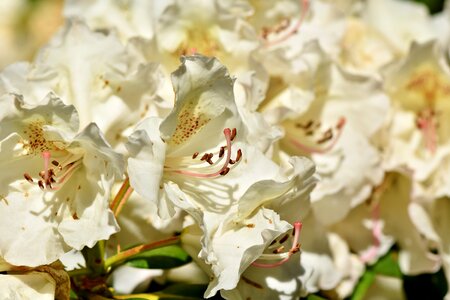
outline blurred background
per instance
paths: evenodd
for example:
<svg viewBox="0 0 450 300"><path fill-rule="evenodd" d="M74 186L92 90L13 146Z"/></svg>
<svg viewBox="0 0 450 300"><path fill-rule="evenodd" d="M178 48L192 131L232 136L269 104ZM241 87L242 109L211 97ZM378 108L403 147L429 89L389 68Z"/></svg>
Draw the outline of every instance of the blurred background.
<svg viewBox="0 0 450 300"><path fill-rule="evenodd" d="M0 44L1 48L0 55L0 70L11 63L24 60L29 60L33 57L37 50L45 44L52 35L56 32L63 21L62 13L63 9L63 0L0 0ZM404 0L417 2L425 4L432 14L442 11L445 0Z"/></svg>

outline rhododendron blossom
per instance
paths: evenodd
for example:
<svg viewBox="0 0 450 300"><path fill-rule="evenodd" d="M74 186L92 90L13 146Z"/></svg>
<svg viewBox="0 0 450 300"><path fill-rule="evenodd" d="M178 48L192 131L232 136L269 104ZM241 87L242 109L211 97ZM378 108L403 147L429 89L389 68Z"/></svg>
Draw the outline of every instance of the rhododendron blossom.
<svg viewBox="0 0 450 300"><path fill-rule="evenodd" d="M51 93L38 104L27 104L20 95L8 94L0 99L0 145L2 150L0 155L1 179L0 192L2 199L0 210L0 224L5 230L0 239L0 253L7 262L16 265L36 266L53 262L71 249L81 250L84 246L93 246L97 241L108 238L119 229L108 207L109 193L114 180L120 176L123 165L122 157L113 151L105 141L97 126L92 123L78 133L78 116L74 107L63 104L61 100Z"/></svg>

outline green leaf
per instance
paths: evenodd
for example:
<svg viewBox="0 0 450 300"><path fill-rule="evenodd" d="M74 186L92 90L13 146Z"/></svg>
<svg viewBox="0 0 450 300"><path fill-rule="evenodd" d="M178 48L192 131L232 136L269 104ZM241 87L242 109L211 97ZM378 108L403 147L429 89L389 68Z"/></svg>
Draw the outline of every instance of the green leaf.
<svg viewBox="0 0 450 300"><path fill-rule="evenodd" d="M172 245L164 247L155 249L143 252L133 256L128 260L126 264L137 268L154 269L167 269L177 267L188 263L192 260L190 256L178 245Z"/></svg>
<svg viewBox="0 0 450 300"><path fill-rule="evenodd" d="M368 268L374 272L374 273L391 277L402 278L402 274L399 267L397 257L397 253L393 251L391 251L378 260L378 262L373 266Z"/></svg>
<svg viewBox="0 0 450 300"><path fill-rule="evenodd" d="M355 289L353 294L350 299L353 300L359 300L364 299L364 297L368 290L372 284L375 278L376 274L372 271L367 270L363 275L360 280Z"/></svg>
<svg viewBox="0 0 450 300"><path fill-rule="evenodd" d="M77 294L71 289L70 291L69 298L71 300L78 300L79 298Z"/></svg>

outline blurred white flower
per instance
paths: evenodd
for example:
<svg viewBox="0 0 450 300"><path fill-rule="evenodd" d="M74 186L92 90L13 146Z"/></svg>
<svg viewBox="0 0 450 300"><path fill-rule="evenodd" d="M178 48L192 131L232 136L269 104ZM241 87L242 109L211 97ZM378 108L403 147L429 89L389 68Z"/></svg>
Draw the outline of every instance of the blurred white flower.
<svg viewBox="0 0 450 300"><path fill-rule="evenodd" d="M345 239L351 249L360 254L361 259L369 263L375 263L378 258L387 253L393 244L397 243L400 249L398 260L402 273L412 275L423 273L432 273L437 271L441 264L438 255L432 253L425 238L421 234L420 227L415 225L423 222L423 218L419 220L413 210L416 204L411 200L411 180L405 175L393 173L388 175L373 200L371 205L363 204L353 209L349 216L340 223L334 225L332 229Z"/></svg>
<svg viewBox="0 0 450 300"><path fill-rule="evenodd" d="M372 140L375 134L381 129L389 107L388 97L383 93L380 82L367 77L350 74L329 61L321 52L315 53L314 49L321 50L311 45L312 55L304 58L306 68L296 80L290 84L286 83L283 90L268 101L263 108L264 114L272 123L281 125L286 133L280 143L280 149L291 155L308 155L317 166L317 172L321 179L312 193L311 198L316 216L323 224L331 224L344 218L349 211L366 199L370 195L372 188L380 183L383 177L383 170L381 166L381 156Z"/></svg>
<svg viewBox="0 0 450 300"><path fill-rule="evenodd" d="M184 58L183 64L173 75L176 98L175 108L164 121L157 119L149 119L141 123L128 144L131 156L129 160L129 172L131 185L145 198L152 201L163 219L171 217L175 212L175 206L190 213L202 230L202 249L199 255L206 263L211 265L214 277L205 295L210 298L220 289L234 289L238 281L240 273L256 259L274 238L287 231L291 226L270 208L274 203L285 203L289 199L296 200L299 206L308 201L310 191L314 181L311 177L313 170L311 162L301 158L292 159L290 167L286 173L256 148L245 143L246 130L241 121L234 102L233 83L226 70L217 60L197 55ZM217 134L223 133L224 138Z"/></svg>
<svg viewBox="0 0 450 300"><path fill-rule="evenodd" d="M0 91L19 93L24 95L28 102L39 102L49 91L53 91L67 104L73 104L78 111L81 128L92 122L97 123L109 142L114 146L123 141L126 129L134 127L139 120L149 115L158 115L170 106L161 99L157 97L156 93L160 78L156 63L147 63L133 50L122 45L114 33L106 34L91 31L83 22L75 20L67 20L66 24L58 34L54 36L47 46L40 50L36 58L31 64L21 63L9 66L0 76Z"/></svg>
<svg viewBox="0 0 450 300"><path fill-rule="evenodd" d="M122 175L123 164L122 157L113 151L105 141L97 126L92 123L78 134L78 116L73 106L64 105L60 99L50 94L38 104L25 104L19 95L7 94L0 99L0 145L2 150L0 157L1 176L0 193L2 197L0 209L0 227L5 229L0 238L0 254L10 263L17 265L36 266L53 262L71 249L81 250L85 246L91 247L99 240L107 239L119 229L108 205L110 191L113 181Z"/></svg>
<svg viewBox="0 0 450 300"><path fill-rule="evenodd" d="M155 35L154 27L159 15L162 11L172 1L150 0L111 1L107 0L96 1L94 2L87 0L69 0L65 1L64 14L66 18L73 18L82 19L93 29L97 31L104 31L108 32L115 31L121 39L123 41L136 36L148 39Z"/></svg>
<svg viewBox="0 0 450 300"><path fill-rule="evenodd" d="M448 102L450 101L450 69L440 48L436 41L423 44L413 44L408 57L388 67L384 73L385 81L385 88L392 100L391 117L383 135L384 159L385 167L389 170L397 170L410 172L413 180L413 196L417 199L431 199L450 195L450 183L447 170L450 165L450 142L449 133L450 123Z"/></svg>
<svg viewBox="0 0 450 300"><path fill-rule="evenodd" d="M424 5L410 1L388 0L370 0L362 4L355 15L347 19L345 32L341 41L339 58L339 62L346 68L354 72L366 74L379 77L378 73L381 67L397 59L403 58L408 52L409 47L413 41L423 42L440 36L440 33L432 28L432 19ZM413 25L409 20L414 20Z"/></svg>

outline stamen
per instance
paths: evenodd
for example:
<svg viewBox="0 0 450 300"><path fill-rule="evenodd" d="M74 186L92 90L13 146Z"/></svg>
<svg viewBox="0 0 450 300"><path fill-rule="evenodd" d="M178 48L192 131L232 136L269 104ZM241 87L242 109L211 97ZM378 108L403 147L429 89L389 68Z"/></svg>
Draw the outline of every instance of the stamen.
<svg viewBox="0 0 450 300"><path fill-rule="evenodd" d="M280 246L280 247L274 250L273 251L274 254L278 254L282 252L282 250L283 252L285 247L284 246Z"/></svg>
<svg viewBox="0 0 450 300"><path fill-rule="evenodd" d="M81 160L73 155L69 155L64 159L63 163L59 162L56 160L51 161L51 164L58 168L49 168L50 164L51 153L47 151L42 152L42 156L44 160L44 170L38 172L38 176L42 179L38 179L37 183L41 190L58 190L61 184L63 184L74 172L81 164ZM33 179L29 173L24 173L24 177L29 183L34 183ZM54 186L55 183L58 186Z"/></svg>
<svg viewBox="0 0 450 300"><path fill-rule="evenodd" d="M279 242L281 244L285 242L289 237L289 235L286 235L282 237Z"/></svg>
<svg viewBox="0 0 450 300"><path fill-rule="evenodd" d="M309 9L309 4L310 6L309 0L300 0L301 2L302 9L300 17L297 21L296 23L285 35L278 39L276 39L272 41L267 41L267 37L269 32L263 32L262 36L264 41L264 47L268 47L276 45L285 41L295 34L300 30L300 28ZM288 23L286 27L290 26L289 25Z"/></svg>
<svg viewBox="0 0 450 300"><path fill-rule="evenodd" d="M437 148L437 132L436 130L438 126L435 116L435 112L431 109L427 109L420 112L417 117L416 121L416 125L421 131L425 141L425 146L430 152L434 154Z"/></svg>
<svg viewBox="0 0 450 300"><path fill-rule="evenodd" d="M242 155L242 153L241 149L238 149L237 154L235 160L235 162L237 162L241 159Z"/></svg>
<svg viewBox="0 0 450 300"><path fill-rule="evenodd" d="M275 263L267 263L269 264L263 263L253 262L252 265L256 267L267 268L271 268L279 266L283 264L289 260L292 255L300 251L300 244L298 243L300 234L302 227L302 222L296 222L292 225L294 225L293 234L294 234L292 246L288 252L281 253L269 254L262 254L257 260L271 260L282 259ZM279 250L282 246L274 251L283 251Z"/></svg>
<svg viewBox="0 0 450 300"><path fill-rule="evenodd" d="M305 124L298 123L297 122L296 127L301 128L306 130L310 128L314 123L314 121L312 120L310 120Z"/></svg>
<svg viewBox="0 0 450 300"><path fill-rule="evenodd" d="M32 178L28 173L24 173L24 177L28 182L33 183L33 179Z"/></svg>
<svg viewBox="0 0 450 300"><path fill-rule="evenodd" d="M42 181L42 180L40 180L38 181L38 185L42 191L43 190L45 189L43 182Z"/></svg>
<svg viewBox="0 0 450 300"><path fill-rule="evenodd" d="M199 154L199 152L195 152L192 156L192 159L195 159Z"/></svg>
<svg viewBox="0 0 450 300"><path fill-rule="evenodd" d="M332 140L328 146L323 148L318 148L306 145L300 142L295 139L289 139L293 144L302 151L309 153L318 153L323 154L330 151L335 145L341 136L342 130L346 122L345 117L341 117L336 125L337 132L333 140L333 132L331 128L324 132L321 138L315 142L318 144L322 144L330 140ZM305 135L311 135L314 133L309 131Z"/></svg>
<svg viewBox="0 0 450 300"><path fill-rule="evenodd" d="M174 170L173 172L193 177L204 178L211 178L216 177L220 175L224 176L228 173L230 169L228 166L230 164L231 152L231 143L232 139L236 136L236 129L231 130L230 128L226 128L223 132L226 140L227 145L226 146L227 154L224 165L218 171L211 173L204 174L186 170ZM215 164L211 160L214 154L210 153L206 153L202 156L201 160L209 163L210 164ZM221 153L219 153L219 157L221 157ZM221 152L223 148L225 147L221 147ZM223 152L222 155L223 157Z"/></svg>
<svg viewBox="0 0 450 300"><path fill-rule="evenodd" d="M220 149L219 154L219 158L222 158L224 154L225 148L223 145Z"/></svg>

